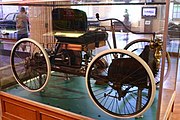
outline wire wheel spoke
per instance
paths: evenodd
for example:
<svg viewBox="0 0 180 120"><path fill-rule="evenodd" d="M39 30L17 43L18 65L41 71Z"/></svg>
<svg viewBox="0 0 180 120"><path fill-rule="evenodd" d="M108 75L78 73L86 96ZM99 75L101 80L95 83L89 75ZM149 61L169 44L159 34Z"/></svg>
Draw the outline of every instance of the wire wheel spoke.
<svg viewBox="0 0 180 120"><path fill-rule="evenodd" d="M49 59L46 52L39 43L31 39L25 38L27 39L22 39L15 44L12 50L11 55L11 65L13 73L17 82L25 89L33 92L41 90L47 83L48 78L49 80L50 74L50 64ZM21 51L19 48L22 46L24 46L24 51Z"/></svg>
<svg viewBox="0 0 180 120"><path fill-rule="evenodd" d="M124 49L132 52L138 55L140 55L144 49L146 47L144 46L149 46L150 42L150 40L146 39L138 39L136 40L135 40L127 44L124 48ZM170 57L168 52L167 51L165 61L164 76L164 80L166 80L169 74L171 68ZM161 61L159 67L155 68L152 68L153 74L154 72L155 80L155 82L157 86L160 82L161 66L162 66L161 63ZM163 59L159 60L162 61L162 60ZM153 62L152 64L154 64Z"/></svg>
<svg viewBox="0 0 180 120"><path fill-rule="evenodd" d="M110 50L109 52L108 50L103 53L99 54L94 58L88 67L88 69L86 75L88 93L89 93L92 99L95 103L98 106L105 112L106 112L115 117L120 118L130 118L140 114L144 112L144 111L149 105L152 101L151 101L154 97L154 93L152 92L156 89L154 89L153 75L147 72L149 68L145 62L146 66L145 68L139 60L139 58L137 55L135 60L134 56L129 55L129 51L128 54L124 51L121 52L117 50L117 51ZM103 70L99 69L98 62L103 59L106 58L106 65L107 65Z"/></svg>

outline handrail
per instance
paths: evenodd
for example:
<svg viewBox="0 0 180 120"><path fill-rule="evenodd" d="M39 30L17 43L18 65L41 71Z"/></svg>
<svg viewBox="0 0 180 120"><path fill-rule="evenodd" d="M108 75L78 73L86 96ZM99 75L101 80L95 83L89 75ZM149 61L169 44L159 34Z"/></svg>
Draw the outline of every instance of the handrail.
<svg viewBox="0 0 180 120"><path fill-rule="evenodd" d="M96 17L98 21L102 22L103 21L113 21L113 20L118 22L123 25L123 26L127 31L132 33L135 34L142 34L153 35L153 40L155 38L155 34L157 33L153 32L137 32L133 31L128 28L127 27L121 20L114 18L100 19L99 18L99 13L96 13Z"/></svg>

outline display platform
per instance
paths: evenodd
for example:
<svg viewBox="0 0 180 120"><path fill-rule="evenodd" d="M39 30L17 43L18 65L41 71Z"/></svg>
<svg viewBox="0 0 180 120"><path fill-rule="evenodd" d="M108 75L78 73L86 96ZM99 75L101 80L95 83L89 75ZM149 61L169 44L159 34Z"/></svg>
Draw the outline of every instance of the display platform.
<svg viewBox="0 0 180 120"><path fill-rule="evenodd" d="M90 98L87 91L84 77L72 76L71 75L70 80L64 80L63 78L52 76L44 90L41 92L32 93L25 90L22 87L18 85L7 88L4 91L11 94L24 98L41 103L59 108L72 112L85 116L93 118L99 120L115 120L118 118L114 118L106 114L99 109L93 102ZM150 109L148 109L145 113L142 118L133 118L129 120L155 120L156 118L156 114L158 99L158 90L153 104ZM60 74L55 72L54 72L53 74Z"/></svg>

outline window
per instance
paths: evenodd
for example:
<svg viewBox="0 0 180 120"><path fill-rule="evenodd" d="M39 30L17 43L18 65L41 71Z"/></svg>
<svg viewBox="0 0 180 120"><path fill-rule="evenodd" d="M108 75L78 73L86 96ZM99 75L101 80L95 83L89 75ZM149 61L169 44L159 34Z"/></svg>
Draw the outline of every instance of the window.
<svg viewBox="0 0 180 120"><path fill-rule="evenodd" d="M13 20L14 18L14 14L11 14L7 15L8 16L4 19L9 20Z"/></svg>
<svg viewBox="0 0 180 120"><path fill-rule="evenodd" d="M173 11L173 19L180 19L180 4L174 4Z"/></svg>

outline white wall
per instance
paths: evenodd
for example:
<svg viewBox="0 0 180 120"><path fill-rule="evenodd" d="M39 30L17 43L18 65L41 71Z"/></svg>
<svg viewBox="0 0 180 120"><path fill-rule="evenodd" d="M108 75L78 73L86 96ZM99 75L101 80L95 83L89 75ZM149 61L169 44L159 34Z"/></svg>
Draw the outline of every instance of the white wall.
<svg viewBox="0 0 180 120"><path fill-rule="evenodd" d="M4 18L7 14L15 12L18 12L18 8L20 7L16 6L4 5L2 7L3 16ZM18 1L16 0L2 0L2 2L14 1ZM20 0L20 1L21 1L22 0Z"/></svg>

